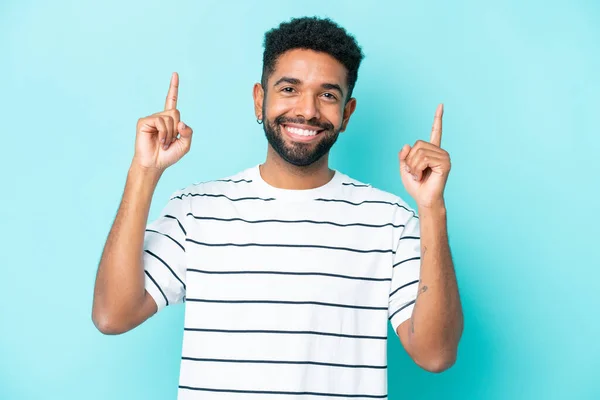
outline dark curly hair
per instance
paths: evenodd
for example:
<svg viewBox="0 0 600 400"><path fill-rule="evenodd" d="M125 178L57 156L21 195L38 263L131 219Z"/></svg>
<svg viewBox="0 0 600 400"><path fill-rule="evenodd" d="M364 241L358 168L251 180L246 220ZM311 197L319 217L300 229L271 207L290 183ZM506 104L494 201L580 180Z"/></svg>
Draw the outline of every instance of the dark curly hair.
<svg viewBox="0 0 600 400"><path fill-rule="evenodd" d="M265 33L264 42L263 67L261 84L265 90L268 79L275 69L276 62L279 56L289 50L296 49L308 49L329 54L346 67L347 71L348 94L346 101L350 100L358 75L358 69L364 56L354 37L346 32L346 30L327 18L308 17L292 18L289 22L285 22Z"/></svg>

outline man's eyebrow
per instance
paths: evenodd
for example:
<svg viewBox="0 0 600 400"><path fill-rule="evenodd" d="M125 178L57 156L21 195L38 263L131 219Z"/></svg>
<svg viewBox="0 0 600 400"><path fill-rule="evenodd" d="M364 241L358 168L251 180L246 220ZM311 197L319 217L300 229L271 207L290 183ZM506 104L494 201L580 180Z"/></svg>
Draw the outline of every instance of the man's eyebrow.
<svg viewBox="0 0 600 400"><path fill-rule="evenodd" d="M277 86L281 84L282 83L286 83L294 85L297 85L301 83L300 79L289 77L284 76L275 82L274 86Z"/></svg>
<svg viewBox="0 0 600 400"><path fill-rule="evenodd" d="M331 90L335 90L339 92L342 96L343 98L344 94L342 89L338 84L326 83L325 83L321 85L323 89Z"/></svg>
<svg viewBox="0 0 600 400"><path fill-rule="evenodd" d="M299 85L302 83L300 79L285 76L283 77L282 77L274 83L275 87L283 83L286 83L294 85ZM344 96L344 93L340 85L333 83L324 83L320 86L324 89L329 90L334 90L339 92L342 97Z"/></svg>

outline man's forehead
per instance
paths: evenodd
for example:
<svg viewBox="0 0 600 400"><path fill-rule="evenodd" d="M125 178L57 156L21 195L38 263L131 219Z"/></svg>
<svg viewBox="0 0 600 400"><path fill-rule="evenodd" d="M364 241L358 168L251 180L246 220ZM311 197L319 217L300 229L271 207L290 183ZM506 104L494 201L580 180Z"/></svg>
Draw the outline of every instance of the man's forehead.
<svg viewBox="0 0 600 400"><path fill-rule="evenodd" d="M347 69L339 61L329 54L306 49L294 49L286 52L279 56L275 64L275 68L271 78L272 85L283 77L288 77L296 79L303 83L336 83L342 85L346 85Z"/></svg>

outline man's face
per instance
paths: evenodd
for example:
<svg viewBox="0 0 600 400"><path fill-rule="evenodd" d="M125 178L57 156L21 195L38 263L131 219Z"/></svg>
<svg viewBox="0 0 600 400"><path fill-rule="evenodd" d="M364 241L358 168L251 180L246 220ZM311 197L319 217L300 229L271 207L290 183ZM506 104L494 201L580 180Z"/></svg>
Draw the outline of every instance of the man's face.
<svg viewBox="0 0 600 400"><path fill-rule="evenodd" d="M265 87L264 96L258 93L255 86L255 106L260 108L264 124L265 134L270 145L282 159L296 166L308 166L322 158L330 149L336 141L340 132L344 131L349 118L355 107L355 99L351 99L347 104L345 100L348 93L346 68L338 61L328 54L304 49L295 49L282 54L276 62L275 71L271 74Z"/></svg>

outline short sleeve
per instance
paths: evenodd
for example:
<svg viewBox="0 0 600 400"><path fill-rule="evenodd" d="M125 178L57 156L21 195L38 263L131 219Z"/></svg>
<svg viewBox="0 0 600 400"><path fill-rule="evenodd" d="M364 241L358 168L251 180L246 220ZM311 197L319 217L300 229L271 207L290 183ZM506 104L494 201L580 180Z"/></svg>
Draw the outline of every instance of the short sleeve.
<svg viewBox="0 0 600 400"><path fill-rule="evenodd" d="M173 194L168 202L161 212L159 217L146 226L143 249L143 261L145 277L145 288L155 301L157 305L158 311L169 305L180 303L184 302L186 290L186 242L187 232L185 226L187 197L181 195L181 190Z"/></svg>
<svg viewBox="0 0 600 400"><path fill-rule="evenodd" d="M420 242L420 225L418 216L411 211L410 216L404 223L399 235L395 235L395 253L393 259L392 276L389 300L388 316L395 333L400 324L410 318L416 300L419 284L421 257Z"/></svg>

